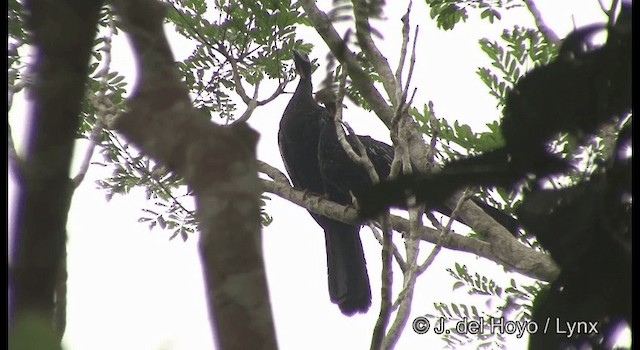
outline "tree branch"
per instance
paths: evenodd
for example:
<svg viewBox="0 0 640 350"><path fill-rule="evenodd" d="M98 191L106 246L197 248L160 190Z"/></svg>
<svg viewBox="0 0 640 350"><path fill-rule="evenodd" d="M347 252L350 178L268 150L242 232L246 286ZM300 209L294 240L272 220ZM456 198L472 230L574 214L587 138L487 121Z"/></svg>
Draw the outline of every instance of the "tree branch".
<svg viewBox="0 0 640 350"><path fill-rule="evenodd" d="M73 179L74 188L76 188L81 184L85 177L89 167L91 159L104 127L104 120L108 120L109 108L105 105L110 102L106 95L108 88L108 73L111 66L111 61L112 35L115 30L115 22L111 18L109 22L110 29L109 33L103 37L104 46L100 50L104 52L104 67L95 75L100 77L100 88L97 95L88 94L89 98L96 110L96 121L89 135L89 144L77 175Z"/></svg>
<svg viewBox="0 0 640 350"><path fill-rule="evenodd" d="M392 248L392 254L402 272L406 271L407 267L403 257L400 253L398 248L393 241L390 241L390 245ZM382 247L383 243L383 239L382 235L377 230L383 231L381 229L370 223L366 225L372 230L372 231L376 240L379 242Z"/></svg>
<svg viewBox="0 0 640 350"><path fill-rule="evenodd" d="M406 61L407 48L409 40L410 16L411 9L412 5L412 1L410 0L407 9L406 13L402 16L401 20L403 24L401 32L402 38L402 42L400 50L400 55L398 64L395 75L397 86L402 86L402 74L404 67L405 59ZM397 94L401 91L397 91L396 94Z"/></svg>
<svg viewBox="0 0 640 350"><path fill-rule="evenodd" d="M356 154L347 140L343 129L342 128L342 102L345 94L346 74L346 70L343 70L343 74L341 75L336 105L336 112L333 121L336 129L337 137L343 149L348 156L354 163L363 167L372 181L373 185L380 182L379 176L376 171L364 147L353 130L345 123L345 127L347 127L350 134L359 151L360 155Z"/></svg>
<svg viewBox="0 0 640 350"><path fill-rule="evenodd" d="M370 349L375 350L380 349L383 343L386 330L393 311L392 306L392 301L393 273L391 261L392 253L398 260L404 275L409 268L399 255L397 248L393 243L392 238L392 230L389 219L390 213L387 211L381 218L383 230L381 260L382 258L381 285L381 293L380 310L378 318L374 327Z"/></svg>
<svg viewBox="0 0 640 350"><path fill-rule="evenodd" d="M449 218L446 226L442 227L438 241L430 254L423 263L418 266L418 274L424 273L433 262L438 254L441 250L443 237L447 236L451 232L451 228L455 218L457 217L458 212L462 205L469 197L465 192L459 199L456 205Z"/></svg>
<svg viewBox="0 0 640 350"><path fill-rule="evenodd" d="M285 87L292 79L286 78L281 82L280 82L275 91L267 98L263 100L258 100L258 96L260 80L255 84L253 97L248 96L242 84L242 81L240 76L237 62L235 58L232 54L228 52L222 43L219 43L217 48L212 46L211 48L223 55L230 63L232 67L232 74L235 90L247 106L247 108L239 118L235 120L233 124L237 124L245 122L249 119L257 107L265 105L275 99L283 92Z"/></svg>
<svg viewBox="0 0 640 350"><path fill-rule="evenodd" d="M393 115L393 111L362 69L355 55L348 48L333 26L328 16L317 7L314 0L301 0L300 3L312 24L316 29L334 55L346 68L353 84L366 98L371 107L382 121L389 127Z"/></svg>
<svg viewBox="0 0 640 350"><path fill-rule="evenodd" d="M289 184L290 182L288 178L278 169L272 166L265 162L258 160L258 171L267 175L273 180L286 183Z"/></svg>
<svg viewBox="0 0 640 350"><path fill-rule="evenodd" d="M534 18L536 25L547 41L553 43L559 43L560 40L556 33L549 27L546 24L542 18L541 14L536 5L534 0L523 0Z"/></svg>
<svg viewBox="0 0 640 350"><path fill-rule="evenodd" d="M371 35L371 26L369 20L369 4L364 0L352 0L354 7L354 12L356 28L356 36L361 47L367 58L381 78L383 86L387 94L395 106L398 103L397 98L397 92L398 86L389 64L387 60L377 47Z"/></svg>
<svg viewBox="0 0 640 350"><path fill-rule="evenodd" d="M129 111L116 120L114 127L148 155L183 177L195 194L200 234L199 249L204 271L214 343L220 349L273 349L277 348L261 248L260 221L260 189L255 150L258 135L244 123L222 128L200 117L190 102L187 88L182 83L163 30L164 7L159 2L148 0L112 0L113 4L131 40L141 77L129 103Z"/></svg>
<svg viewBox="0 0 640 350"><path fill-rule="evenodd" d="M509 270L533 278L544 281L552 281L560 274L557 266L548 255L523 246L513 239L507 231L508 239L500 234L490 243L489 242L452 233L440 239L440 232L428 227L422 226L417 229L417 235L420 240L436 244L441 239L442 247L475 255L505 266ZM345 223L360 224L357 211L351 206L343 206L328 200L319 195L292 188L288 183L261 179L260 181L265 192L272 193L286 200L313 212ZM409 232L410 224L408 220L394 215L390 215L391 225L395 231L404 234ZM458 213L464 220L473 219L469 215L461 216L465 211L465 207L475 206L478 210L483 211L468 200L462 206ZM493 224L485 222L483 228L493 226ZM376 222L377 227L382 226Z"/></svg>

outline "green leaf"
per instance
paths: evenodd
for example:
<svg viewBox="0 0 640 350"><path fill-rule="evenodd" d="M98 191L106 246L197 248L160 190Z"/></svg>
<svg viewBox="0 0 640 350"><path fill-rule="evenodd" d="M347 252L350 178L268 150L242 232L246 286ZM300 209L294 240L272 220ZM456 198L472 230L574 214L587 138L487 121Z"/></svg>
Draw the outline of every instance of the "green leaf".
<svg viewBox="0 0 640 350"><path fill-rule="evenodd" d="M452 290L454 290L459 289L459 288L464 286L465 284L462 282L458 281L454 283Z"/></svg>

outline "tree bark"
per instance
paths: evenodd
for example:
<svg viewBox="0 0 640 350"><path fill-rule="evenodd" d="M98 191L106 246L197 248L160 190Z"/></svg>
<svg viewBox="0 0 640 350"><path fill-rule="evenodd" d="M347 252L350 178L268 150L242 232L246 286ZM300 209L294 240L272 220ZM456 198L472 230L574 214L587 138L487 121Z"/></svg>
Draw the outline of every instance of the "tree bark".
<svg viewBox="0 0 640 350"><path fill-rule="evenodd" d="M116 0L112 1L132 41L140 74L139 85L128 102L129 110L115 121L115 128L145 153L184 178L195 194L200 233L199 247L207 290L208 303L214 341L218 349L277 349L262 253L260 225L260 206L259 197L261 193L256 156L257 133L244 122L228 127L222 127L200 117L190 101L187 88L182 82L162 27L164 12L160 3L148 0Z"/></svg>
<svg viewBox="0 0 640 350"><path fill-rule="evenodd" d="M65 255L67 217L73 191L69 174L80 110L88 73L88 63L96 32L98 16L103 1L76 0L54 1L26 1L27 22L36 50L34 68L35 83L33 89L32 123L20 176L20 191L17 201L15 232L11 235L12 247L10 254L10 284L9 325L15 336L12 341L16 347L22 341L28 341L23 336L45 341L47 348L59 348L64 327L60 328L54 345L50 342L44 333L53 334L54 324L60 326L60 320L54 320L56 286Z"/></svg>

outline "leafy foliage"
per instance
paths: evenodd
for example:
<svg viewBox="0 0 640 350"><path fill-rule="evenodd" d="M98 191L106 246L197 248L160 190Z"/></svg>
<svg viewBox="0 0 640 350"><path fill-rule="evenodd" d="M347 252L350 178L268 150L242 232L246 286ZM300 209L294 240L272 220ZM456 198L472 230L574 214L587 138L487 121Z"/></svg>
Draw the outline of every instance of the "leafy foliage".
<svg viewBox="0 0 640 350"><path fill-rule="evenodd" d="M285 2L262 1L216 2L212 8L204 1L171 1L173 11L169 11L168 22L173 25L177 32L195 44L193 51L186 59L176 63L193 95L196 108L200 110L205 118L216 116L228 123L234 120L239 101L233 98L241 85L248 84L256 88L263 79L276 79L284 84L292 78L284 63L293 47L309 50L307 45L295 40L294 25L300 23L302 17L297 7ZM107 190L108 199L113 195L127 193L136 187L143 187L152 207L143 209L143 215L139 221L149 223L149 228L158 227L172 231L172 238L179 236L184 240L197 229L197 222L189 194L183 181L121 142L114 133L104 130L101 154L104 158L104 165L114 167L113 176L98 182L99 186ZM114 90L111 105L117 109L125 92L123 83L116 75L108 81L107 87ZM81 131L85 133L95 125L95 112L89 103ZM267 226L272 220L262 206L261 212L261 222ZM211 15L217 15L217 20L210 22ZM98 84L94 81L90 87L98 89ZM99 62L101 57L97 51L94 55ZM268 197L262 196L263 205Z"/></svg>
<svg viewBox="0 0 640 350"><path fill-rule="evenodd" d="M477 74L489 89L490 94L498 100L498 106L503 107L506 102L507 95L520 78L528 71L536 67L548 64L557 56L557 48L554 44L547 42L539 31L516 26L511 31L505 30L501 37L504 44L484 38L479 43L481 48L490 59L493 70L485 67L478 69ZM494 74L494 70L500 75Z"/></svg>
<svg viewBox="0 0 640 350"><path fill-rule="evenodd" d="M233 121L242 102L237 93L249 86L257 89L263 80L278 81L279 88L272 92L274 97L281 93L283 88L293 77L288 61L293 48L309 52L311 46L295 39L295 26L303 23L305 19L298 6L288 1L216 1L191 0L169 2L173 10L169 12L167 21L181 35L195 45L186 59L176 63L192 93L195 105L207 120L214 116L224 123ZM111 68L111 40L119 31L111 8L105 5L100 12L98 35L95 40L89 71L88 91L82 105L82 118L77 134L77 138L94 139L102 159L93 163L113 170L111 175L96 184L105 191L108 199L117 194L126 194L137 188L143 189L149 202L139 221L148 223L150 228L157 227L173 232L171 238L179 236L184 240L197 229L197 222L190 195L183 180L152 161L124 142L108 128L114 117L123 111L125 98L129 92L126 77ZM9 74L10 86L16 85L18 81L26 81L23 77L29 58L25 59L24 53L17 50L29 40L22 18L22 4L15 0L9 2L9 19L10 37L14 45L9 53ZM273 220L262 206L261 223L266 226ZM264 195L261 199L263 206L268 198Z"/></svg>
<svg viewBox="0 0 640 350"><path fill-rule="evenodd" d="M444 153L443 158L447 160L457 156L473 154L497 148L504 144L499 128L499 124L496 121L486 124L489 130L484 132L474 132L469 125L461 123L456 120L451 126L445 117L436 119L431 124L427 116L431 113L425 104L422 114L414 108L410 112L415 119L423 132L428 135L436 134L438 138L437 143L441 146Z"/></svg>
<svg viewBox="0 0 640 350"><path fill-rule="evenodd" d="M426 3L431 7L430 13L431 19L435 19L438 27L444 30L450 30L454 29L455 25L461 21L464 22L468 19L469 14L469 10L473 10L480 11L480 18L488 20L491 23L502 18L502 15L499 9L508 10L512 8L522 6L517 0L499 0L495 1L475 0L426 0Z"/></svg>
<svg viewBox="0 0 640 350"><path fill-rule="evenodd" d="M460 327L471 322L484 322L488 325L492 319L500 319L505 322L512 321L525 324L531 320L531 313L535 296L543 289L547 288L545 284L536 281L531 285L518 286L512 278L509 287L504 288L493 280L476 272L471 274L466 266L455 263L453 269L446 269L456 281L453 286L453 290L466 288L468 294L476 297L469 300L478 301L473 304L465 303L449 303L437 302L433 304L437 314L426 314L434 323L439 321L444 323L446 330L442 335L442 339L447 343L447 348L456 348L473 345L481 349L507 348L505 333L497 332L480 332L476 334L472 332L462 332ZM503 304L496 307L490 306L497 302Z"/></svg>
<svg viewBox="0 0 640 350"><path fill-rule="evenodd" d="M292 5L290 1L277 2L265 0L263 1L217 1L213 9L208 9L205 1L190 1L184 4L180 1L170 1L173 8L168 17L177 32L194 43L195 47L187 59L177 64L194 96L196 107L218 116L227 123L234 120L238 102L232 98L243 82L255 88L265 78L278 80L281 84L292 79L292 73L285 64L293 48L308 52L309 46L295 40L294 26L303 23L303 17L296 4ZM217 17L216 21L210 21L206 18Z"/></svg>

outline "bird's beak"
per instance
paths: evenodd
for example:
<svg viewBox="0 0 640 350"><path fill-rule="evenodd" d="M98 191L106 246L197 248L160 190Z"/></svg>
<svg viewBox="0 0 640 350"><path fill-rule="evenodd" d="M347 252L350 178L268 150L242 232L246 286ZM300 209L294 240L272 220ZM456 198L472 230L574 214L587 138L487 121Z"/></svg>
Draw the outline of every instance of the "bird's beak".
<svg viewBox="0 0 640 350"><path fill-rule="evenodd" d="M299 76L304 79L308 78L309 72L307 71L309 71L308 67L310 66L310 62L308 56L304 53L294 50L292 50L294 62L295 64L295 68Z"/></svg>

